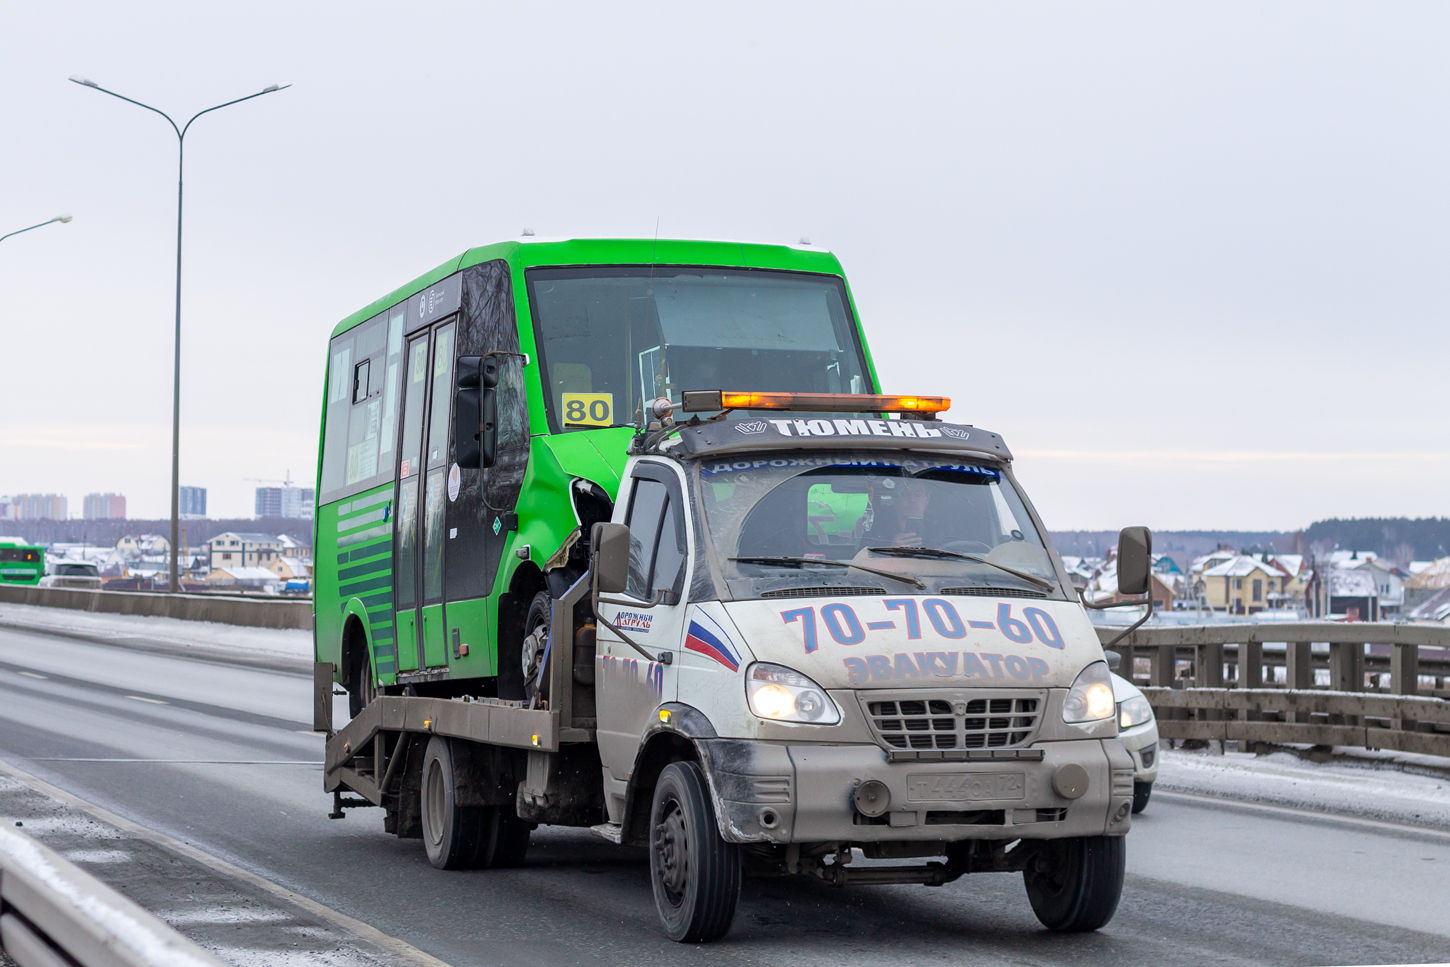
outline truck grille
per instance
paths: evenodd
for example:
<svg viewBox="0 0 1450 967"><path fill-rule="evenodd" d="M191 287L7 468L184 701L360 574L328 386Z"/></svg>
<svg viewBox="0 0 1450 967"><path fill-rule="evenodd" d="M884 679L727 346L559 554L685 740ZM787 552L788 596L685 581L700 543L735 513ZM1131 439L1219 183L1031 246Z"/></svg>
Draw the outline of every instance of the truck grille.
<svg viewBox="0 0 1450 967"><path fill-rule="evenodd" d="M1041 692L983 694L979 691L935 690L925 694L874 693L863 698L868 718L877 737L887 748L906 750L960 750L1013 748L1027 743L1035 734L1046 697Z"/></svg>
<svg viewBox="0 0 1450 967"><path fill-rule="evenodd" d="M826 597L853 596L869 596L886 595L886 589L878 587L800 587L780 589L762 592L760 598Z"/></svg>

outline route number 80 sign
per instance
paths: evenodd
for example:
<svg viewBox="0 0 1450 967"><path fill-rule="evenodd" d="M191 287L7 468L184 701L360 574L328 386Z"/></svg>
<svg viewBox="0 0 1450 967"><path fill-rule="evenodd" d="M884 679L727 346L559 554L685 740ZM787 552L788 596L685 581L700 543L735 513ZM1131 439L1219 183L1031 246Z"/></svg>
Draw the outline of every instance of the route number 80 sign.
<svg viewBox="0 0 1450 967"><path fill-rule="evenodd" d="M612 409L612 394L562 393L562 402L564 414L563 421L565 425L609 426L614 423Z"/></svg>

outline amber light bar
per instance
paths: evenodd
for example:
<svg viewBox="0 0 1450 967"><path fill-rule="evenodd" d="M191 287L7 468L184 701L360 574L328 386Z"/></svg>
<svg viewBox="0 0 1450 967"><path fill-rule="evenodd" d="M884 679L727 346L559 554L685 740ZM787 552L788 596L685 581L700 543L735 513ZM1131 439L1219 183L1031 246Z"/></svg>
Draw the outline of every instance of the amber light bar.
<svg viewBox="0 0 1450 967"><path fill-rule="evenodd" d="M945 397L908 395L790 393L774 392L735 392L715 390L711 391L685 391L682 395L681 409L685 412L712 412L731 409L775 410L818 412L883 412L904 413L909 412L936 413L950 409L950 399Z"/></svg>

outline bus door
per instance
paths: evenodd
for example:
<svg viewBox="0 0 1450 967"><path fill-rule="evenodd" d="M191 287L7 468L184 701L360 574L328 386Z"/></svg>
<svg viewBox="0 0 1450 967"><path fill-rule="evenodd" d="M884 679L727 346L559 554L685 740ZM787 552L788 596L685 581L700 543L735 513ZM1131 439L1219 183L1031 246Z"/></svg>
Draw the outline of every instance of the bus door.
<svg viewBox="0 0 1450 967"><path fill-rule="evenodd" d="M451 322L437 327L434 332L427 438L423 469L424 477L420 504L421 550L419 566L421 591L421 638L425 668L435 668L448 665L443 597L444 577L445 512L449 470L449 427L452 396L455 324Z"/></svg>
<svg viewBox="0 0 1450 967"><path fill-rule="evenodd" d="M400 672L446 666L443 593L444 508L447 498L448 431L454 351L454 323L449 321L412 336L409 343L399 473L397 553L394 573Z"/></svg>

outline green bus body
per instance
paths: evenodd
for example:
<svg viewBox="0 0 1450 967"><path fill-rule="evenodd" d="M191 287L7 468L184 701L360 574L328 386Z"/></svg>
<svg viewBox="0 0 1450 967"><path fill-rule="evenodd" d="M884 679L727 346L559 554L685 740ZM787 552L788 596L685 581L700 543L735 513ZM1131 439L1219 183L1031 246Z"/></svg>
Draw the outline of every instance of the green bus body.
<svg viewBox="0 0 1450 967"><path fill-rule="evenodd" d="M561 581L582 521L570 488L594 486L611 504L617 496L632 428L567 429L558 399L546 406L545 377L526 272L541 267L628 267L635 275L673 267L811 274L838 284L866 375L856 391L874 392L879 384L841 267L833 254L801 247L679 240L509 241L470 250L343 320L332 333L324 391L314 536L315 658L335 665L334 679L355 692L363 676L390 690L411 684L418 694L495 694L486 681L500 675L499 649L517 646L508 636L536 592ZM453 363L457 356L506 353L523 428L510 443L502 426L499 463L488 469L456 469L456 428L451 427ZM686 389L790 390L792 385L682 386ZM425 531L429 499L439 505L433 541ZM637 349L600 345L599 354L618 351L629 367ZM618 412L612 422L632 423L635 412ZM438 389L422 425L429 386ZM447 500L438 494L442 473L448 478ZM435 453L434 438L441 418L444 436Z"/></svg>
<svg viewBox="0 0 1450 967"><path fill-rule="evenodd" d="M0 581L6 584L29 585L37 585L45 573L44 548L32 545L17 539L0 538Z"/></svg>

